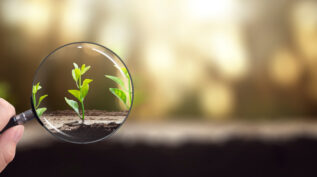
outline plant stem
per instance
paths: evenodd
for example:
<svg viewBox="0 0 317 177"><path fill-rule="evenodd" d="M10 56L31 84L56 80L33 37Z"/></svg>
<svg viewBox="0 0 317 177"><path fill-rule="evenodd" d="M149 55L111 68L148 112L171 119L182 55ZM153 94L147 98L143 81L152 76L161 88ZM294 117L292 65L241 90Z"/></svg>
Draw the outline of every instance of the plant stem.
<svg viewBox="0 0 317 177"><path fill-rule="evenodd" d="M33 96L33 103L36 110L38 106L36 104L36 98L34 93Z"/></svg>
<svg viewBox="0 0 317 177"><path fill-rule="evenodd" d="M85 113L84 105L82 101L81 103L82 109L82 125L84 123Z"/></svg>
<svg viewBox="0 0 317 177"><path fill-rule="evenodd" d="M82 125L84 123L85 113L83 101L84 100L80 100L81 105L82 109ZM81 82L81 74L79 77L79 89L81 92L82 87Z"/></svg>

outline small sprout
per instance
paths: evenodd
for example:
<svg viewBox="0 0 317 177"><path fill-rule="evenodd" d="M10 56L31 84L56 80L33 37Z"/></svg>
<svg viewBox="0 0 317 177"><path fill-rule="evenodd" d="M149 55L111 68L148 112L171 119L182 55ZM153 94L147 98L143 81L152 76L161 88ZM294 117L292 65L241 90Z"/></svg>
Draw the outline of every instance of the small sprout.
<svg viewBox="0 0 317 177"><path fill-rule="evenodd" d="M126 109L129 109L130 105L131 107L132 96L132 92L130 76L126 68L124 67L120 68L116 66L120 71L122 71L125 77L128 81L128 85L127 89L123 81L119 78L115 76L107 75L105 75L105 77L110 79L117 83L121 88L122 89L116 88L109 88L109 91L115 96L125 105Z"/></svg>
<svg viewBox="0 0 317 177"><path fill-rule="evenodd" d="M40 86L40 82L39 82L35 85L33 85L32 93L33 99L33 104L38 116L40 117L44 114L43 113L48 109L44 107L40 108L39 107L41 103L48 95L46 94L40 97L38 101L38 104L36 100L36 95L38 91L43 87Z"/></svg>
<svg viewBox="0 0 317 177"><path fill-rule="evenodd" d="M83 64L80 69L76 63L73 63L74 67L74 69L72 69L72 76L78 89L79 90L68 90L68 92L72 95L80 102L82 111L82 115L80 115L78 102L73 100L71 100L65 97L65 100L68 105L76 112L80 119L82 119L82 123L84 123L85 117L85 111L84 104L84 100L88 93L89 89L89 83L93 81L92 79L85 79L82 83L82 75L86 73L90 68L90 66L87 66L87 68L85 64Z"/></svg>

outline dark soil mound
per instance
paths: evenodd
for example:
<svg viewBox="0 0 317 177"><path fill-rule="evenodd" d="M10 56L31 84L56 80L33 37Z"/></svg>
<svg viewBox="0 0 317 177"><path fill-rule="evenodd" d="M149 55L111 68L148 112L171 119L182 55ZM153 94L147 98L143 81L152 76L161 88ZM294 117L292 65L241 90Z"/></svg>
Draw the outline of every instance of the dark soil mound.
<svg viewBox="0 0 317 177"><path fill-rule="evenodd" d="M65 124L61 127L58 129L69 136L61 135L60 133L56 133L54 134L65 139L78 142L84 142L97 140L102 138L110 134L120 126L121 125L113 122L112 122L108 124L96 123L88 125L79 123L77 122L72 122L74 123L69 123Z"/></svg>
<svg viewBox="0 0 317 177"><path fill-rule="evenodd" d="M4 177L17 177L21 176L42 177L97 177L101 176L122 177L209 177L302 177L317 177L317 172L316 168L317 160L317 142L316 138L300 138L295 138L290 141L279 141L248 140L236 138L227 141L222 144L205 143L197 141L185 143L179 146L154 145L145 142L147 140L136 142L132 145L123 141L106 141L80 146L69 143L58 143L48 146L29 149L19 148L14 161L10 163L6 169L0 175Z"/></svg>

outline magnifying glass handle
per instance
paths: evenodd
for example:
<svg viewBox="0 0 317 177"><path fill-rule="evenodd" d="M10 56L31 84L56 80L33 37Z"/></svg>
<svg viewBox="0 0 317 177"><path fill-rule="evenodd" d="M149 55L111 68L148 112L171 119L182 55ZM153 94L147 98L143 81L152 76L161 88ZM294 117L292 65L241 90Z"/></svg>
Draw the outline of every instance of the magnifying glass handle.
<svg viewBox="0 0 317 177"><path fill-rule="evenodd" d="M7 125L4 127L2 131L0 131L0 135L1 134L6 130L14 126L24 124L25 122L30 120L34 118L35 117L33 112L30 108L30 110L28 110L12 117L9 121Z"/></svg>

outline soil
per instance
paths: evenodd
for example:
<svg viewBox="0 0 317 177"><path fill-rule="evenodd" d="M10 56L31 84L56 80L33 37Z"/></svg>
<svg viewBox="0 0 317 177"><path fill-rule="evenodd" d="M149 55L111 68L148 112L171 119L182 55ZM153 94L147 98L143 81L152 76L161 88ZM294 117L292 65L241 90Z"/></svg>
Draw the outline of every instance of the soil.
<svg viewBox="0 0 317 177"><path fill-rule="evenodd" d="M86 110L85 112L85 116L126 116L128 113L128 111L109 112L108 111L98 110L97 110ZM49 111L45 112L45 115L50 116L68 116L72 115L73 116L77 116L77 114L72 110L58 110L56 111ZM80 113L81 115L81 110Z"/></svg>
<svg viewBox="0 0 317 177"><path fill-rule="evenodd" d="M117 112L111 112L96 110L87 110L85 113L85 121L83 122L74 111L68 110L57 110L59 111L49 112L43 115L41 119L44 124L44 126L48 128L53 134L64 139L72 141L81 142L85 142L94 141L102 138L110 134L115 130L122 124L128 113L127 111Z"/></svg>
<svg viewBox="0 0 317 177"><path fill-rule="evenodd" d="M69 143L57 142L48 146L26 149L18 146L15 158L0 175L7 177L29 176L34 177L88 177L110 176L117 177L195 177L236 177L240 176L245 177L317 177L317 172L316 168L317 160L317 142L316 138L309 138L301 136L290 141L277 141L246 140L243 138L234 138L219 144L194 141L185 143L179 146L156 145L146 142L146 140L135 142L131 144L118 140L106 141L80 146Z"/></svg>

